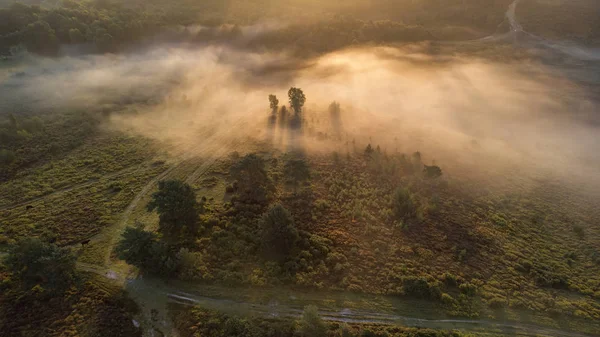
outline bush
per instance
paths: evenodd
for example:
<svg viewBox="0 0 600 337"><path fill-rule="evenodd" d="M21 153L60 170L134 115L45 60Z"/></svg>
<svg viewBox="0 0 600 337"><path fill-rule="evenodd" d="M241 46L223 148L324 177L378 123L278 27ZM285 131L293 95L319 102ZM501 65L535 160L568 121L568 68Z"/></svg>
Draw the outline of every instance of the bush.
<svg viewBox="0 0 600 337"><path fill-rule="evenodd" d="M299 331L301 336L306 337L327 337L327 326L318 313L317 307L312 305L305 307L301 318Z"/></svg>
<svg viewBox="0 0 600 337"><path fill-rule="evenodd" d="M500 309L505 307L506 303L506 301L500 298L495 297L491 299L488 302L489 307L495 309Z"/></svg>
<svg viewBox="0 0 600 337"><path fill-rule="evenodd" d="M416 207L413 195L411 193L408 189L400 188L396 190L393 196L392 203L392 209L397 220L401 220L411 218L416 215Z"/></svg>
<svg viewBox="0 0 600 337"><path fill-rule="evenodd" d="M0 150L0 166L5 166L10 164L15 161L16 157L15 153L12 151L4 149Z"/></svg>
<svg viewBox="0 0 600 337"><path fill-rule="evenodd" d="M473 284L469 283L464 283L459 286L459 288L462 293L468 296L472 296L476 295L477 291L477 286Z"/></svg>
<svg viewBox="0 0 600 337"><path fill-rule="evenodd" d="M411 277L407 277L402 279L404 293L409 296L426 299L439 299L441 296L441 290L437 284L431 284L424 278Z"/></svg>

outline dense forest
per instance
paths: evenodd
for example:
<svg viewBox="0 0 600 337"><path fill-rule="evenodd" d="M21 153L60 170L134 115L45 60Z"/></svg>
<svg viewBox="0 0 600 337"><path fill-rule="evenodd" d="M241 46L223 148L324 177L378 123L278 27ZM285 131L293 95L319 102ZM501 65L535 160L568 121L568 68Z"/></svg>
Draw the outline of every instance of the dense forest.
<svg viewBox="0 0 600 337"><path fill-rule="evenodd" d="M274 7L261 2L241 4L236 1L176 2L167 4L99 1L93 2L79 2L72 0L59 1L58 6L30 5L15 3L0 10L0 51L6 54L20 44L35 54L56 55L64 45L81 45L86 52L109 52L131 47L131 43L167 34L171 41L176 37L189 41L204 41L217 38L229 39L243 34L242 26L254 24L260 20L272 20L288 28L274 30L252 42L253 46L280 47L293 45L299 50L323 51L359 43L404 42L454 38L459 39L491 34L503 20L508 1L504 0L446 3L442 6L436 1L398 3L381 0L377 6L358 1L351 4L328 3L323 15L323 6L307 1L294 1L278 2ZM181 27L204 26L203 30L181 34ZM303 13L297 16L294 8ZM357 12L357 6L366 8Z"/></svg>

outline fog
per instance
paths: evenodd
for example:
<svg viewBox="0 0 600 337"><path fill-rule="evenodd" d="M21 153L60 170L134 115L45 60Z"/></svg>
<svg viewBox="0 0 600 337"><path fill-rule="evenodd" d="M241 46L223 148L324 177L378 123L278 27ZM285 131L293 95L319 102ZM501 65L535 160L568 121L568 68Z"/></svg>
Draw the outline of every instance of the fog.
<svg viewBox="0 0 600 337"><path fill-rule="evenodd" d="M122 112L110 114L105 127L155 139L170 153L178 157L201 156L208 151L247 151L256 143L285 151L294 150L321 153L362 151L368 142L378 145L388 153L422 151L426 163L434 162L443 167L448 176L471 172L501 176L510 172L545 174L594 180L600 161L596 148L599 143L597 104L591 89L574 81L563 68L546 64L534 58L498 61L489 58L433 48L429 43L396 47L376 47L347 49L309 59L299 59L284 53L254 53L221 46L163 46L125 55L70 57L47 59L29 58L24 69L9 76L3 82L3 101L34 96L39 104L57 109L75 109ZM277 94L281 105L287 103L287 90L292 86L302 88L307 97L301 130L292 130L279 120L270 127L268 94ZM341 123L338 133L334 132L328 108L332 100L341 103Z"/></svg>

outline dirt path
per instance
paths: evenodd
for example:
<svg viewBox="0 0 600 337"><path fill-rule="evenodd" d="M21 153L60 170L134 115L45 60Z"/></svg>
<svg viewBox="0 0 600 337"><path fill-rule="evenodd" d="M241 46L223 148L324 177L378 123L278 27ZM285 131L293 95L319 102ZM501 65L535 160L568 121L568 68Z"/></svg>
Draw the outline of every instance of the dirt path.
<svg viewBox="0 0 600 337"><path fill-rule="evenodd" d="M412 327L494 333L501 335L564 337L589 337L590 335L530 324L511 321L493 321L489 320L418 317L410 316L415 312L409 304L403 313L390 310L366 310L341 306L339 304L344 302L343 297L348 295L348 302L359 303L371 303L375 295L368 295L335 293L331 295L286 289L265 288L257 289L260 300L240 300L234 294L248 290L214 286L205 286L180 282L166 282L158 279L148 278L123 279L108 270L91 265L77 264L80 270L97 274L120 283L124 281L126 290L131 298L143 305L142 310L147 313L140 317L145 336L176 336L173 327L166 314L168 303L174 303L186 306L198 306L234 315L267 317L296 318L300 316L305 305L314 304L316 297L323 305L319 311L324 320L334 322L384 324ZM282 293L285 294L286 299L282 299Z"/></svg>

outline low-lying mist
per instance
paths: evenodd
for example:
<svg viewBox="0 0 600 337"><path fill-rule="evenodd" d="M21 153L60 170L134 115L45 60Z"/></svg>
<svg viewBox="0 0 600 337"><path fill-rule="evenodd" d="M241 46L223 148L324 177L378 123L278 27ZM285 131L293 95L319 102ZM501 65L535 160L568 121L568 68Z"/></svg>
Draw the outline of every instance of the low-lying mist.
<svg viewBox="0 0 600 337"><path fill-rule="evenodd" d="M243 145L258 141L286 151L291 149L322 153L362 151L368 142L389 153L422 151L426 163L437 162L449 176L474 171L490 175L511 173L544 172L592 180L600 166L600 158L596 150L599 141L597 105L588 89L564 77L560 68L544 65L534 60L503 62L436 49L427 44L398 47L377 47L346 49L311 59L298 59L284 53L249 53L222 46L188 47L162 47L128 55L29 60L36 64L4 81L4 87L10 89L13 97L21 95L38 98L40 103L65 108L112 110L125 107L128 112L111 114L107 126L130 133L156 139L175 155L201 156L206 150L244 151ZM268 94L276 94L281 105L287 104L287 91L291 86L302 88L307 97L301 129L290 129L279 113L271 117ZM332 101L340 102L340 121L333 121L328 107Z"/></svg>

